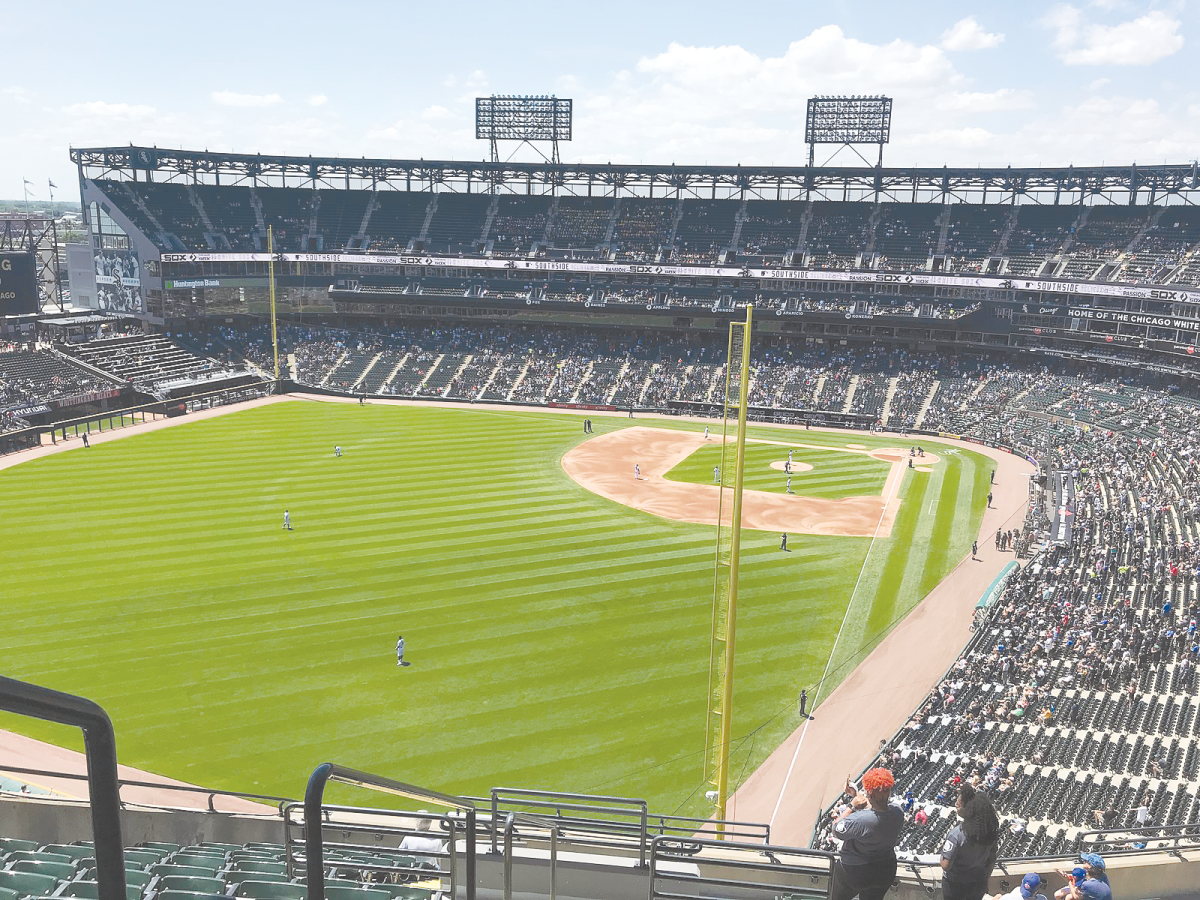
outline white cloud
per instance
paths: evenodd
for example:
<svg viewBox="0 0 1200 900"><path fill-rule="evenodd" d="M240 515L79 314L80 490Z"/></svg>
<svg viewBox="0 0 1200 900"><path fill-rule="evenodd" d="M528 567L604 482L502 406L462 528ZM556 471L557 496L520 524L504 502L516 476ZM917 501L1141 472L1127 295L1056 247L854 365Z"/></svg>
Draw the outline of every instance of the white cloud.
<svg viewBox="0 0 1200 900"><path fill-rule="evenodd" d="M63 107L62 112L67 115L88 118L124 119L122 120L147 118L155 114L155 108L147 105L119 103L110 103L103 101L92 101L90 102L78 103Z"/></svg>
<svg viewBox="0 0 1200 900"><path fill-rule="evenodd" d="M439 105L433 105L421 111L421 118L427 120L434 120L451 118L452 114L447 108Z"/></svg>
<svg viewBox="0 0 1200 900"><path fill-rule="evenodd" d="M308 97L306 101L308 105L315 107L321 106L327 103L328 97L323 94L318 94Z"/></svg>
<svg viewBox="0 0 1200 900"><path fill-rule="evenodd" d="M1028 109L1036 106L1032 91L1004 88L991 92L953 92L937 97L934 103L935 108L943 111L992 112L1011 110Z"/></svg>
<svg viewBox="0 0 1200 900"><path fill-rule="evenodd" d="M942 34L941 48L950 51L961 51L985 49L996 47L1004 41L1005 36L1001 33L987 33L972 15L957 22Z"/></svg>
<svg viewBox="0 0 1200 900"><path fill-rule="evenodd" d="M224 106L248 108L259 108L272 106L282 103L283 99L278 93L274 93L262 95L238 93L229 91L215 91L211 93L211 98L214 103Z"/></svg>
<svg viewBox="0 0 1200 900"><path fill-rule="evenodd" d="M895 98L894 142L903 128L922 127L925 111L937 107L938 99L961 88L964 79L941 48L899 39L877 44L850 38L836 24L819 28L792 43L778 56L760 56L740 46L688 46L673 42L660 53L640 59L633 67L616 71L606 85L575 92L575 141L562 149L569 158L634 162L743 162L749 164L788 163L804 158L803 129L807 98L816 95L886 94ZM980 124L969 120L976 110L963 103L943 128ZM1015 93L1004 102L1016 103Z"/></svg>
<svg viewBox="0 0 1200 900"><path fill-rule="evenodd" d="M24 105L28 104L32 102L32 96L29 91L20 87L13 86L0 89L0 96L10 99L17 103Z"/></svg>
<svg viewBox="0 0 1200 900"><path fill-rule="evenodd" d="M1147 65L1174 54L1183 47L1184 39L1179 32L1182 23L1159 9L1134 19L1114 25L1105 25L1085 22L1081 9L1067 4L1052 11L1042 21L1055 30L1053 45L1066 65Z"/></svg>
<svg viewBox="0 0 1200 900"><path fill-rule="evenodd" d="M1095 79L1089 83L1089 90L1095 91L1101 89L1111 83L1111 79L1104 77Z"/></svg>

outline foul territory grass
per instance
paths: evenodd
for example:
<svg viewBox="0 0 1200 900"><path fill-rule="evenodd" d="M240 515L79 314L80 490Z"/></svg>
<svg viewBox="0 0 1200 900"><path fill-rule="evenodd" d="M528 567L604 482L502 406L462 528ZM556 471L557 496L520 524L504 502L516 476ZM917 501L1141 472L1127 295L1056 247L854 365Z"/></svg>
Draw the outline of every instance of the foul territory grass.
<svg viewBox="0 0 1200 900"><path fill-rule="evenodd" d="M202 785L297 796L314 766L328 760L446 791L476 793L501 785L647 797L659 812L702 812L701 774L714 529L659 519L594 496L565 477L559 459L582 437L579 417L506 411L342 406L294 402L230 414L37 460L0 472L1 653L5 674L95 699L114 717L121 761ZM990 465L963 451L928 473L906 473L903 511L890 540L794 536L791 553L779 553L776 534L743 534L733 775L743 778L797 724L794 703L802 686L814 693L849 603L856 607L823 694L965 553L978 523ZM65 728L4 716L0 726L73 745ZM805 431L804 444L886 446L875 438ZM800 441L795 431L754 427L752 437ZM412 666L397 669L392 646L403 632ZM876 472L864 470L858 494L878 490ZM626 426L628 420L597 418L597 432ZM296 530L281 528L285 506Z"/></svg>

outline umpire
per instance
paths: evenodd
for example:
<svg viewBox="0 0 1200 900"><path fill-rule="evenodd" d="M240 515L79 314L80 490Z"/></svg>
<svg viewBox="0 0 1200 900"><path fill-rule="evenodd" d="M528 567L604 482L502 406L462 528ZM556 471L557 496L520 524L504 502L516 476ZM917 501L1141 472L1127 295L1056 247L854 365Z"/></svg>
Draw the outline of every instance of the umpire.
<svg viewBox="0 0 1200 900"><path fill-rule="evenodd" d="M833 835L843 842L839 856L833 867L830 900L849 900L856 896L864 900L882 900L895 878L897 866L895 848L905 818L900 806L890 802L894 781L892 773L883 767L867 770L862 779L863 790L852 799L850 808L834 822Z"/></svg>

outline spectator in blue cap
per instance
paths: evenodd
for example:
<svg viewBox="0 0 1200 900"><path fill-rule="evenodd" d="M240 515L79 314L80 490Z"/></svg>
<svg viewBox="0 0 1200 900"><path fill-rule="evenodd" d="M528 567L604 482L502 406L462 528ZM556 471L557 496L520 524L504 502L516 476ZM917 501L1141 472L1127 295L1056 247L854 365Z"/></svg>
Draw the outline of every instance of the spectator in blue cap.
<svg viewBox="0 0 1200 900"><path fill-rule="evenodd" d="M1007 893L994 895L991 900L1046 900L1045 896L1039 892L1039 888L1043 887L1045 881L1036 873L1029 873L1024 876L1020 884Z"/></svg>
<svg viewBox="0 0 1200 900"><path fill-rule="evenodd" d="M1080 858L1088 872L1088 877L1107 884L1110 883L1106 873L1106 865L1105 861L1101 855L1096 853L1083 853Z"/></svg>

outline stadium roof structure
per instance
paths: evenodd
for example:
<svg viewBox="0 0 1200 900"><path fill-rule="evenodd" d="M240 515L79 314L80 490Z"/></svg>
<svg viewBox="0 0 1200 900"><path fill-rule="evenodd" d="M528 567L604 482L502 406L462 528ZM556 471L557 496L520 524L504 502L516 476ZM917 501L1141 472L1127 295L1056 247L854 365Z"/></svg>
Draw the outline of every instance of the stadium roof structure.
<svg viewBox="0 0 1200 900"><path fill-rule="evenodd" d="M1200 205L1200 173L1196 162L1175 165L1026 168L1002 167L952 168L774 166L578 163L528 163L440 160L405 160L222 153L127 146L70 149L82 178L190 184L251 184L262 186L556 195L563 196L741 198L776 200L883 200L895 202L1034 203L1064 205L1113 204L1142 205L1176 203Z"/></svg>

